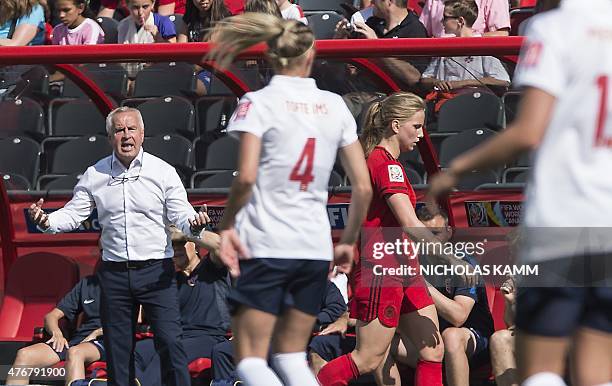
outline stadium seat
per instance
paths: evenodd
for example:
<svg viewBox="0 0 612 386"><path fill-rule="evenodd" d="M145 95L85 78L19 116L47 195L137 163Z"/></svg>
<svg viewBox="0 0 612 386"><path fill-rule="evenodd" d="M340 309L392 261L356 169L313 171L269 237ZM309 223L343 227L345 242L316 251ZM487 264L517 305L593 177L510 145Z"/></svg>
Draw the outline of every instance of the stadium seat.
<svg viewBox="0 0 612 386"><path fill-rule="evenodd" d="M112 150L107 138L100 136L87 136L69 140L59 145L47 160L49 165L48 170L50 174L69 174L77 172L83 172L90 166L94 164L99 160L111 154Z"/></svg>
<svg viewBox="0 0 612 386"><path fill-rule="evenodd" d="M116 100L120 100L126 97L128 80L126 69L121 64L115 63L94 63L86 64L77 68L91 79L107 94ZM62 93L62 97L70 97L81 98L86 97L85 93L73 82L65 78Z"/></svg>
<svg viewBox="0 0 612 386"><path fill-rule="evenodd" d="M237 161L239 146L239 141L229 135L216 140L207 147L205 166L207 171L222 170L237 170Z"/></svg>
<svg viewBox="0 0 612 386"><path fill-rule="evenodd" d="M4 138L14 136L21 136L25 135L40 141L44 135L44 116L42 108L37 102L29 98L23 98L21 99L9 99L0 101L0 138Z"/></svg>
<svg viewBox="0 0 612 386"><path fill-rule="evenodd" d="M337 172L334 170L332 170L328 181L328 187L336 187L344 185L344 180L342 176Z"/></svg>
<svg viewBox="0 0 612 386"><path fill-rule="evenodd" d="M336 26L339 21L343 20L343 17L337 13L333 12L325 12L323 13L314 13L307 16L309 26L310 26L314 33L317 40L322 39L333 39L335 34L335 30ZM322 1L327 4L328 0Z"/></svg>
<svg viewBox="0 0 612 386"><path fill-rule="evenodd" d="M15 339L31 340L34 327L42 325L45 314L52 310L59 300L72 289L79 279L79 269L77 263L66 257L48 252L36 252L17 258L8 272L4 300L0 312L0 340Z"/></svg>
<svg viewBox="0 0 612 386"><path fill-rule="evenodd" d="M45 175L40 177L37 184L37 189L50 191L51 190L73 190L76 185L81 177L83 173L83 171L65 175Z"/></svg>
<svg viewBox="0 0 612 386"><path fill-rule="evenodd" d="M189 363L188 368L190 375L191 379L198 378L210 378L210 370L212 366L211 359L207 358L199 358Z"/></svg>
<svg viewBox="0 0 612 386"><path fill-rule="evenodd" d="M24 137L14 137L10 138L0 139L0 173L17 174L27 179L32 187L33 186L38 174L41 152L39 144L31 139Z"/></svg>
<svg viewBox="0 0 612 386"><path fill-rule="evenodd" d="M528 179L530 167L511 167L504 170L502 177L502 181L505 183L526 183Z"/></svg>
<svg viewBox="0 0 612 386"><path fill-rule="evenodd" d="M134 97L157 97L166 95L187 96L194 95L196 84L196 76L193 65L186 63L174 62L168 63L156 63L139 71L136 77L134 93Z"/></svg>
<svg viewBox="0 0 612 386"><path fill-rule="evenodd" d="M1 173L0 176L2 178L4 185L7 190L31 190L31 183L24 177L18 174L5 173Z"/></svg>
<svg viewBox="0 0 612 386"><path fill-rule="evenodd" d="M342 4L349 4L353 3L352 1L342 0L299 0L298 4L304 12L315 11L329 11L342 12Z"/></svg>
<svg viewBox="0 0 612 386"><path fill-rule="evenodd" d="M28 97L38 100L45 101L49 95L49 73L45 67L41 66L32 66L21 74L21 81L26 82L21 92L19 92L21 98Z"/></svg>
<svg viewBox="0 0 612 386"><path fill-rule="evenodd" d="M214 173L203 171L205 172L198 172L193 174L191 178L191 188L199 189L212 188L227 188L231 187L232 182L237 173L232 170L225 171Z"/></svg>
<svg viewBox="0 0 612 386"><path fill-rule="evenodd" d="M112 18L104 17L97 17L95 20L100 26L104 32L105 36L104 41L105 44L114 44L118 43L118 21Z"/></svg>
<svg viewBox="0 0 612 386"><path fill-rule="evenodd" d="M488 129L470 129L449 137L443 140L440 146L439 156L440 166L443 167L448 167L450 163L454 158L478 145L492 136L496 135L496 132Z"/></svg>
<svg viewBox="0 0 612 386"><path fill-rule="evenodd" d="M420 185L424 183L422 176L415 170L410 168L405 168L406 175L411 185Z"/></svg>
<svg viewBox="0 0 612 386"><path fill-rule="evenodd" d="M480 91L476 91L456 96L443 104L439 110L437 132L460 132L466 130L478 128L488 128L496 130L503 128L503 107L500 98L493 94Z"/></svg>
<svg viewBox="0 0 612 386"><path fill-rule="evenodd" d="M425 174L425 168L421 157L418 149L414 149L413 151L401 153L398 160L403 165L406 170L411 169L421 176Z"/></svg>
<svg viewBox="0 0 612 386"><path fill-rule="evenodd" d="M528 19L535 14L535 7L520 7L522 8L514 9L510 10L510 21L511 27L510 36L516 36L520 35L523 31L522 24Z"/></svg>
<svg viewBox="0 0 612 386"><path fill-rule="evenodd" d="M458 190L466 191L470 191L476 189L479 185L488 184L497 184L498 180L498 176L496 172L491 170L486 170L482 171L474 171L462 177L459 181L457 185Z"/></svg>
<svg viewBox="0 0 612 386"><path fill-rule="evenodd" d="M144 142L143 147L146 151L162 159L168 163L184 172L191 170L193 165L192 158L192 142L179 135L174 135L166 134L153 137L146 138Z"/></svg>
<svg viewBox="0 0 612 386"><path fill-rule="evenodd" d="M234 97L213 97L207 96L198 99L195 103L197 134L201 136L207 133L223 130L226 126L237 104L237 99Z"/></svg>
<svg viewBox="0 0 612 386"><path fill-rule="evenodd" d="M94 103L87 99L53 99L49 105L48 111L49 119L49 131L51 136L67 136L106 135L106 119Z"/></svg>
<svg viewBox="0 0 612 386"><path fill-rule="evenodd" d="M502 97L502 101L504 108L505 118L505 122L506 126L513 122L516 115L518 111L518 106L522 93L515 91L510 91L505 93Z"/></svg>
<svg viewBox="0 0 612 386"><path fill-rule="evenodd" d="M149 100L137 106L137 108L142 114L145 126L145 136L156 136L166 134L179 134L193 139L194 133L194 109L192 104L185 98L174 96L167 96Z"/></svg>

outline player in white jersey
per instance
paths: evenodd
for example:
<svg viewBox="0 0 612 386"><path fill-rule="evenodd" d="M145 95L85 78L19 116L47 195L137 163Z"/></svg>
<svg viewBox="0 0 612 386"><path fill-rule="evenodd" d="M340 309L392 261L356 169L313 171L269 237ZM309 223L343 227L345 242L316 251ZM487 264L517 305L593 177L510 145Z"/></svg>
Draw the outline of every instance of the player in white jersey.
<svg viewBox="0 0 612 386"><path fill-rule="evenodd" d="M475 169L483 169L507 163L523 152L537 148L534 168L526 194L522 255L523 263L539 264L540 278L527 284L540 286L532 288L520 288L517 301L517 362L523 385L563 385L564 364L570 344L572 348L573 385L611 384L612 373L612 305L610 228L612 224L612 179L609 174L612 163L612 99L609 93L612 83L612 0L564 0L559 8L534 17L528 28L527 38L516 73L515 83L525 87L517 118L513 124L493 139L474 150L455 159L447 171L436 176L430 182L431 198L448 193L461 176ZM566 283L548 280L562 274L567 269Z"/></svg>
<svg viewBox="0 0 612 386"><path fill-rule="evenodd" d="M305 351L325 288L330 263L333 258L339 271L345 273L350 271L355 243L371 197L371 187L362 149L357 139L355 121L340 96L318 89L313 79L309 78L315 55L313 33L306 25L294 20L285 20L263 13L247 13L220 21L212 32L214 47L210 57L225 67L241 51L259 42L268 42L267 56L276 74L265 88L244 95L230 121L228 128L229 133L240 138L238 174L234 181L222 221L219 226L221 237L220 257L234 276L239 276L229 297L233 310L233 328L238 376L248 385L318 385L307 364ZM343 165L352 183L352 201L345 230L339 243L333 248L326 206L328 197L328 181L338 150ZM272 360L273 372L266 362L270 341L274 335L274 343Z"/></svg>

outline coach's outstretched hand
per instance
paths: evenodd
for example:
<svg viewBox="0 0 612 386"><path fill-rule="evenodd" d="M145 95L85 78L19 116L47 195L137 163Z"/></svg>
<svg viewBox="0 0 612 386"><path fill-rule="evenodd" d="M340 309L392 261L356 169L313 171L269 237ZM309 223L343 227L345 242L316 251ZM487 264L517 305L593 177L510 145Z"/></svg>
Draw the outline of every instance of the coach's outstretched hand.
<svg viewBox="0 0 612 386"><path fill-rule="evenodd" d="M218 254L221 261L228 269L231 276L235 278L240 276L239 259L246 259L250 258L250 253L242 243L240 240L238 235L233 227L220 232L221 239Z"/></svg>
<svg viewBox="0 0 612 386"><path fill-rule="evenodd" d="M29 208L28 212L31 219L35 224L41 228L46 230L50 225L48 219L48 215L42 210L42 206L44 201L41 197L37 202L32 204Z"/></svg>
<svg viewBox="0 0 612 386"><path fill-rule="evenodd" d="M349 274L352 268L354 256L354 247L352 244L348 244L338 243L334 248L334 264L337 268L335 273L342 273Z"/></svg>

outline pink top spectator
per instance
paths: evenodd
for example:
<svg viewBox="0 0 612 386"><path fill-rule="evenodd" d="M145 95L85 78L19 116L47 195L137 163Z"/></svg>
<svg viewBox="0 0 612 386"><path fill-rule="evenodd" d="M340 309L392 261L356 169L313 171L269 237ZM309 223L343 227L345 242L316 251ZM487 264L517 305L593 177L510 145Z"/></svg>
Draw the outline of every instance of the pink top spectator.
<svg viewBox="0 0 612 386"><path fill-rule="evenodd" d="M70 29L62 23L54 27L52 34L52 44L57 45L83 45L100 44L104 43L104 33L100 26L93 20L88 18L86 18L80 25L73 29Z"/></svg>
<svg viewBox="0 0 612 386"><path fill-rule="evenodd" d="M473 25L473 31L479 34L483 34L486 32L491 32L506 28L510 29L509 4L507 0L476 0L479 10L478 18ZM421 13L420 20L427 30L429 35L435 37L441 37L445 36L442 20L444 12L444 0L427 0Z"/></svg>

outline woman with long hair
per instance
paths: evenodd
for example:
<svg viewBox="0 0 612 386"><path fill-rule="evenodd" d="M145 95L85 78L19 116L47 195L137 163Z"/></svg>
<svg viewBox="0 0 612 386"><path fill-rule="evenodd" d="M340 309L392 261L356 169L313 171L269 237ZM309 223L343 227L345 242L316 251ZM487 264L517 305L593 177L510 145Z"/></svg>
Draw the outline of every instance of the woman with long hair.
<svg viewBox="0 0 612 386"><path fill-rule="evenodd" d="M355 245L371 196L371 188L361 146L358 141L355 122L340 96L318 89L314 80L309 77L315 57L313 30L294 20L285 20L264 13L246 13L218 22L211 35L214 47L209 57L225 68L242 50L262 42L268 42L267 58L276 73L269 85L258 91L247 93L241 100L229 123L228 132L240 139L238 169L219 229L221 237L220 257L237 281L229 296L233 312L232 329L234 336L236 370L238 377L248 385L276 386L283 385L317 386L317 382L307 364L305 350L320 306L332 258L341 273L350 271ZM352 199L345 229L339 242L333 248L327 211L328 180L338 153L352 184ZM269 368L266 360L271 339L274 343L271 362L274 369Z"/></svg>
<svg viewBox="0 0 612 386"><path fill-rule="evenodd" d="M38 45L44 44L45 16L44 9L38 0L2 0L0 3L0 46L15 46Z"/></svg>
<svg viewBox="0 0 612 386"><path fill-rule="evenodd" d="M405 92L397 92L370 106L366 119L366 124L360 139L367 157L367 162L374 194L363 228L361 239L360 262L356 265L352 275L353 295L350 307L351 317L357 319L356 333L357 341L355 350L330 362L319 371L318 378L323 386L347 385L349 381L363 374L377 370L382 374L384 361L394 336L398 331L404 340L410 341L417 348L419 356L415 377L415 385L420 386L442 385L442 361L444 350L435 306L423 277L419 274L415 246L407 240L439 244L439 240L418 220L416 213L416 195L398 158L402 152L413 151L422 134L425 115L425 103L419 96ZM389 251L385 248L383 255L377 246L397 242L411 245L408 251ZM410 267L405 275L384 274L383 268L395 268ZM450 264L457 264L455 257L442 255L436 258Z"/></svg>
<svg viewBox="0 0 612 386"><path fill-rule="evenodd" d="M208 33L215 23L227 17L231 16L231 13L225 4L224 0L187 0L186 9L183 19L186 27L186 31L178 31L178 43L189 42L200 42L205 41Z"/></svg>

